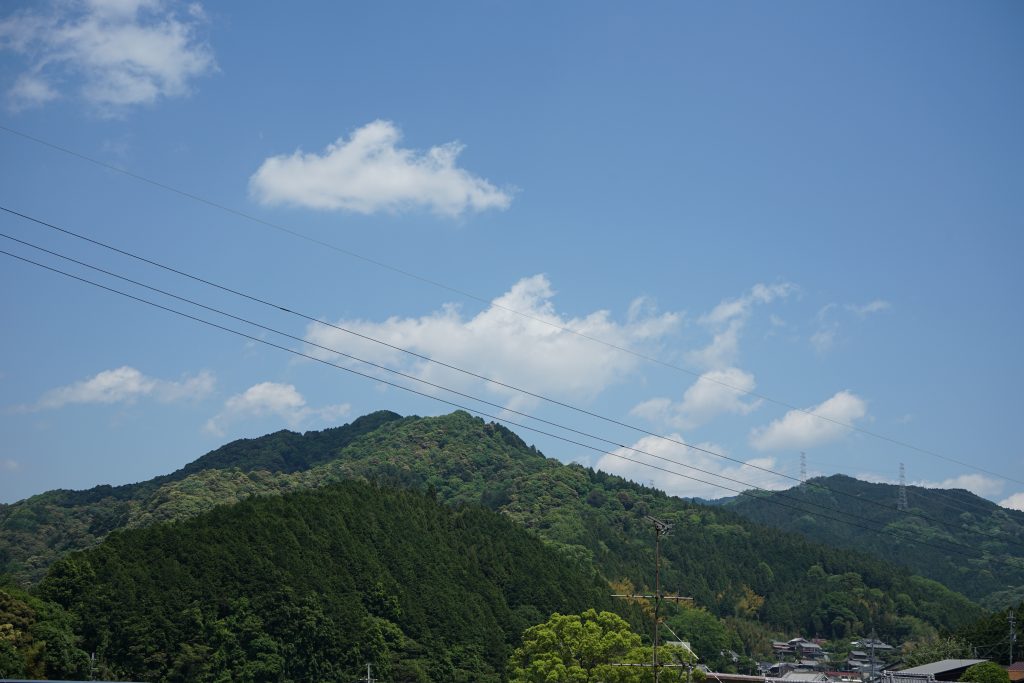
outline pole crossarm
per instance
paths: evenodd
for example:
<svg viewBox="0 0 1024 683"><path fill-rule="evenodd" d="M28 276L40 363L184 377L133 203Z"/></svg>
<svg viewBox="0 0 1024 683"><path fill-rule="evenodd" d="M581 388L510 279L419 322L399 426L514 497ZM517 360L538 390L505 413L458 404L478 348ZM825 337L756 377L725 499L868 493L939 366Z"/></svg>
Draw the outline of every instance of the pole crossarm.
<svg viewBox="0 0 1024 683"><path fill-rule="evenodd" d="M652 594L611 594L611 597L630 599L657 599L659 596ZM682 596L678 595L668 595L662 594L660 597L661 600L666 600L673 601L677 603L681 601L694 601L693 597Z"/></svg>

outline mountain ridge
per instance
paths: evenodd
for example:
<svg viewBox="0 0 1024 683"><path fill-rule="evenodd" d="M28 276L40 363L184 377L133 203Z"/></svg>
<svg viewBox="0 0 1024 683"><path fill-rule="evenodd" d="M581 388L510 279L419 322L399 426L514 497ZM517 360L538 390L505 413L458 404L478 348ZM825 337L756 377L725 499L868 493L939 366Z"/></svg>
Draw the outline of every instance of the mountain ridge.
<svg viewBox="0 0 1024 683"><path fill-rule="evenodd" d="M95 500L95 492L87 505L60 507L44 494L7 508L0 520L0 565L26 583L40 579L50 564L71 550L94 546L113 529L136 528L195 517L220 505L326 486L354 479L427 491L449 505L480 505L499 512L534 533L580 567L595 566L608 581L629 581L641 588L653 584L653 552L648 514L673 522L676 531L663 548L663 578L721 617L758 620L766 627L832 637L864 632L870 622L886 637L901 639L922 631L953 628L981 612L965 598L907 570L865 556L806 541L799 536L752 524L726 507L712 508L691 503L615 476L547 458L506 428L459 411L435 418L403 417L385 413L355 429L344 447L318 455L280 454L307 436L280 432L211 452L203 463L228 462L230 469L193 467L193 473L155 486L153 480L136 485L145 498ZM255 453L280 471L239 468L253 464L235 456L240 452ZM37 538L35 548L18 543ZM305 469L292 466L320 461ZM323 439L319 431L308 438Z"/></svg>
<svg viewBox="0 0 1024 683"><path fill-rule="evenodd" d="M724 506L750 520L782 530L800 534L811 540L872 554L905 565L995 609L1018 603L1024 596L1024 512L1005 508L963 489L937 491L917 486L905 486L909 510L901 512L897 505L899 485L865 482L846 475L813 478L801 485L779 492L764 492L732 499ZM827 518L838 512L890 532L876 535L862 533L859 529ZM980 551L979 559L967 559L936 549L935 544ZM796 515L773 504L774 498L785 496L785 505L805 505L808 513ZM905 536L921 537L934 545L907 542ZM830 509L835 512L827 515L819 512Z"/></svg>

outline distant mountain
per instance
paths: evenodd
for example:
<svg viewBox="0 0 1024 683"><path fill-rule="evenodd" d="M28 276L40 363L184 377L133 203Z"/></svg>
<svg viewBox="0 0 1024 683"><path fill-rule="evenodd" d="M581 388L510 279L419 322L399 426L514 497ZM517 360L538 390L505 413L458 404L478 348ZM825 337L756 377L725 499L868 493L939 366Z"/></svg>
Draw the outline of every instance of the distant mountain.
<svg viewBox="0 0 1024 683"><path fill-rule="evenodd" d="M433 419L378 413L341 428L302 435L284 432L226 445L171 476L126 487L100 487L87 492L49 492L0 510L0 568L26 583L39 579L53 561L72 549L91 547L113 529L146 527L163 522L188 519L225 504L356 480L425 491L448 505L475 504L494 510L533 532L581 569L596 568L606 580L646 587L653 585L653 535L647 515L654 515L674 525L663 547L663 585L688 595L717 615L749 622L747 649L754 652L768 647L767 630L839 638L876 629L881 637L899 641L924 629L951 629L981 615L981 610L964 597L901 568L858 552L838 550L747 521L726 507L701 506L616 477L547 458L504 427L459 412ZM306 442L314 445L315 455L304 451Z"/></svg>
<svg viewBox="0 0 1024 683"><path fill-rule="evenodd" d="M913 486L906 486L908 511L900 511L897 506L899 487L895 485L870 483L842 475L811 479L803 485L785 491L733 498L727 507L748 519L834 546L870 553L929 577L994 609L1016 604L1024 598L1024 512L1003 508L966 490L937 490ZM869 528L883 528L888 533L872 533L828 517L855 522ZM908 539L923 539L927 545Z"/></svg>

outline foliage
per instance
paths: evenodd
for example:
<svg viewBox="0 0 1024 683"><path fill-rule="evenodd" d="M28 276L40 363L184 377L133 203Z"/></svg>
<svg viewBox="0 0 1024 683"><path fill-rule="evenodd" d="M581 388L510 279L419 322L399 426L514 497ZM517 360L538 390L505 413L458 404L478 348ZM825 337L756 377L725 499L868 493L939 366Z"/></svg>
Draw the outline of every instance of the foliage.
<svg viewBox="0 0 1024 683"><path fill-rule="evenodd" d="M424 491L449 506L481 505L528 529L581 574L597 570L606 580L625 581L647 593L653 584L653 538L647 515L656 515L675 526L663 545L662 586L690 596L740 638L741 655L766 656L773 632L839 638L876 628L880 638L896 642L955 629L982 616L979 608L940 585L860 552L835 550L783 531L758 526L736 514L731 506L710 507L675 498L615 476L546 458L509 430L461 412L434 418L403 417L383 412L361 418L346 427L303 434L284 432L228 444L174 474L127 487L103 487L83 492L55 491L0 509L0 570L11 571L22 585L40 576L51 563L71 550L93 546L115 529L146 529L158 523L191 519L226 503L239 503L358 480ZM625 604L616 608L634 624L642 623L644 606ZM698 650L698 654L712 661L720 650Z"/></svg>
<svg viewBox="0 0 1024 683"><path fill-rule="evenodd" d="M945 491L940 495L922 487L906 486L909 512L899 511L895 504L898 494L898 486L865 482L843 475L815 479L808 483L785 491L756 496L740 496L729 501L727 506L748 519L784 530L799 533L812 540L872 554L909 568L993 608L1000 609L1020 601L1024 594L1024 513L1002 507L964 490ZM864 533L862 529L838 521L853 517L863 525L885 529L886 533ZM791 508L773 504L773 499L784 495L786 505L806 508L811 514L794 514ZM963 552L980 551L977 558L965 558ZM946 552L941 546L960 548L962 552ZM929 544L917 543L912 539L920 539Z"/></svg>
<svg viewBox="0 0 1024 683"><path fill-rule="evenodd" d="M957 630L955 636L961 641L978 644L977 656L987 658L1009 666L1009 639L1008 620L1010 609L1005 609L987 615ZM1018 615L1024 613L1024 600L1012 610Z"/></svg>
<svg viewBox="0 0 1024 683"><path fill-rule="evenodd" d="M10 505L0 506L0 574L7 573L25 587L40 580L49 566L67 552L95 546L112 530L193 516L218 504L233 502L258 493L280 493L274 486L266 484L272 473L289 473L303 471L334 458L339 450L357 438L401 417L386 410L361 417L346 426L301 434L283 430L257 439L243 439L232 442L205 455L176 472L141 483L115 487L103 485L85 491L53 490Z"/></svg>
<svg viewBox="0 0 1024 683"><path fill-rule="evenodd" d="M580 615L563 615L556 613L546 622L529 628L524 632L522 645L516 649L509 663L510 680L516 683L542 683L548 681L625 681L621 674L629 673L611 664L625 662L628 655L642 644L640 637L630 631L628 623L613 613L607 612L598 613L591 609Z"/></svg>
<svg viewBox="0 0 1024 683"><path fill-rule="evenodd" d="M97 548L72 554L55 564L40 587L41 595L77 616L83 643L118 676L138 680L169 681L262 680L354 680L369 661L382 678L398 674L424 680L498 680L519 633L546 613L595 605L612 606L605 586L592 571L584 572L531 535L496 514L475 506L448 508L422 494L353 482L281 496L255 498L211 511L187 521L113 533Z"/></svg>
<svg viewBox="0 0 1024 683"><path fill-rule="evenodd" d="M681 639L690 643L693 650L698 653L704 663L715 671L724 672L735 672L735 664L728 652L732 651L739 652L745 649L738 634L725 622L701 607L685 607L666 621L671 631Z"/></svg>
<svg viewBox="0 0 1024 683"><path fill-rule="evenodd" d="M959 680L975 683L1009 683L1009 676L1007 670L993 662L983 662L969 667L963 674Z"/></svg>
<svg viewBox="0 0 1024 683"><path fill-rule="evenodd" d="M84 678L89 672L88 656L79 647L79 638L73 633L71 616L55 605L29 595L15 588L0 588L0 679L14 677L37 678Z"/></svg>
<svg viewBox="0 0 1024 683"><path fill-rule="evenodd" d="M509 661L508 672L511 683L587 683L601 681L611 683L630 683L653 680L653 670L648 666L652 661L652 648L641 646L641 637L629 630L629 624L615 613L590 610L578 615L553 614L545 623L531 627L524 632L521 646L516 649ZM659 662L667 665L692 664L691 657L682 649L672 646L659 649ZM662 668L660 680L673 682L686 680L687 668L673 667Z"/></svg>
<svg viewBox="0 0 1024 683"><path fill-rule="evenodd" d="M902 659L903 664L908 668L946 659L958 659L967 658L971 653L971 648L966 641L954 636L940 637L936 636L918 642L907 644L904 648Z"/></svg>

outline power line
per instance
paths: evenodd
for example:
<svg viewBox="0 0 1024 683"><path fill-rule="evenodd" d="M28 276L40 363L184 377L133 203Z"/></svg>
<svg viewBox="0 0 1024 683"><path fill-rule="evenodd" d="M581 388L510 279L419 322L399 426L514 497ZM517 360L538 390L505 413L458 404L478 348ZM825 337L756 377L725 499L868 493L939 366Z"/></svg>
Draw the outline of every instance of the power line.
<svg viewBox="0 0 1024 683"><path fill-rule="evenodd" d="M770 474L804 484L806 480L806 454L801 453L801 473L799 478L663 435L488 377L335 324L320 319L293 309L211 281L70 230L0 205L0 210L36 224L104 248L147 264L260 304L386 347L486 382L584 414L588 416L684 447ZM124 277L5 234L0 235L5 238L151 290L251 324L255 324L222 311ZM904 505L897 510L961 532L963 527L930 516L919 511L913 511ZM285 335L298 341L369 364L389 372L397 372L389 368L371 363L290 335ZM860 497L842 490L819 484L820 488L864 503ZM975 530L980 534L1000 541L1024 547L1021 542L996 536L987 530ZM696 467L685 465L695 470L754 488L759 487ZM809 501L801 502L830 511L853 516L849 513ZM452 392L504 410L510 410L503 406L457 392ZM602 438L607 443L623 449L632 447ZM548 421L514 411L509 411L544 422ZM422 381L414 376L398 373L405 378ZM430 385L436 388L446 389L437 385Z"/></svg>
<svg viewBox="0 0 1024 683"><path fill-rule="evenodd" d="M976 470L1007 481L1024 485L1024 480L1013 478L981 467L844 421L829 417L753 390L745 389L715 378L593 336L513 308L502 305L486 298L323 240L311 236L279 223L270 221L128 170L7 126L0 125L0 130L147 184L314 244L394 273L531 320L649 362L713 383L734 392L763 400L780 406L913 451Z"/></svg>
<svg viewBox="0 0 1024 683"><path fill-rule="evenodd" d="M767 493L767 489L747 482L658 455L612 440L598 436L486 400L409 374L317 343L307 341L302 338L205 304L141 282L8 235L0 233L1 237L90 269L177 300L264 330L393 374L403 378L502 410L583 436L589 437L612 446L681 466L708 475ZM783 492L771 494L811 506L851 517L860 518L857 514L838 510L812 501L800 500ZM710 450L698 448L703 452L713 455L718 455Z"/></svg>
<svg viewBox="0 0 1024 683"><path fill-rule="evenodd" d="M260 338L96 282L0 249L1 254L95 287L226 332L374 381L460 409L574 445L653 469L745 496L761 498L753 492L735 489L632 458L557 434L520 423L499 416L371 375ZM962 552L951 547L944 547L899 533L904 530L877 528L820 514L819 517L876 533L887 533L901 540L974 559L975 555ZM763 498L769 503L804 513L810 512L806 509L777 501L773 498ZM686 464L634 449L629 450L674 464L694 469ZM552 422L548 424L598 440L602 438ZM289 335L247 320L248 324L270 330L283 336ZM998 558L988 557L986 561L998 564L1009 563ZM461 393L474 401L487 402ZM546 421L520 413L528 418ZM965 548L974 549L962 544L954 544ZM460 394L453 390L440 387L445 390Z"/></svg>
<svg viewBox="0 0 1024 683"><path fill-rule="evenodd" d="M981 503L965 498L958 498L948 494L942 489L925 486L911 482L909 488L919 488L927 490L929 497L933 497L951 501L943 506L950 510L959 510L964 507L973 509L990 515L994 512L993 507L997 510L1002 510L1002 508L996 504L989 501ZM915 511L911 508L908 512L913 515L918 516L925 514L923 513ZM810 463L827 464L822 461L810 459ZM833 471L833 474L845 474L838 469ZM887 482L877 482L892 485L897 485L889 481ZM929 519L933 519L925 515L924 518Z"/></svg>

